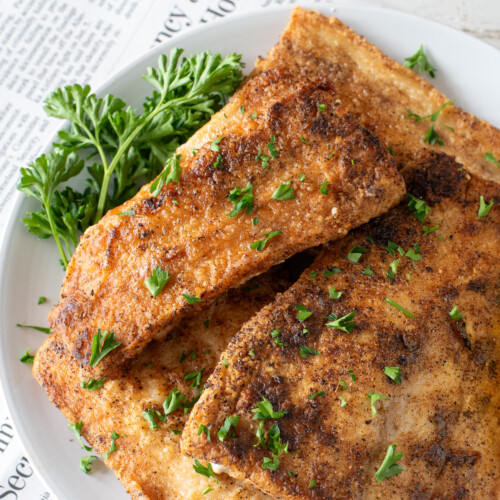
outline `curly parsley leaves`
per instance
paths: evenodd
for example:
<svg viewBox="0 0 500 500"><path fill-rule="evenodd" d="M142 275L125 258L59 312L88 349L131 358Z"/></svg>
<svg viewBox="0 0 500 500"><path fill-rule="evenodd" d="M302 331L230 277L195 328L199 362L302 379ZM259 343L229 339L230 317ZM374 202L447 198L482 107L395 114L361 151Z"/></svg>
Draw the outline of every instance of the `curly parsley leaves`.
<svg viewBox="0 0 500 500"><path fill-rule="evenodd" d="M106 331L103 333L99 328L97 334L93 336L92 346L91 357L89 362L90 366L94 367L110 352L114 349L121 345L120 341L115 342L115 333Z"/></svg>
<svg viewBox="0 0 500 500"><path fill-rule="evenodd" d="M426 70L433 79L435 76L436 69L431 65L427 57L424 52L423 45L420 46L416 53L409 57L405 58L405 61L403 65L411 69L414 69L417 73L421 74Z"/></svg>

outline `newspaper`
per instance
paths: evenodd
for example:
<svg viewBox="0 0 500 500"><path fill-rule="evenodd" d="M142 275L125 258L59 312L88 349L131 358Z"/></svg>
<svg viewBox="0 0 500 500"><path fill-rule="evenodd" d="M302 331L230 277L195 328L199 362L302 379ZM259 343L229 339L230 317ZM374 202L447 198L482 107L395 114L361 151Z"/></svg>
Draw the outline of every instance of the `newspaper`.
<svg viewBox="0 0 500 500"><path fill-rule="evenodd" d="M60 121L48 118L43 111L43 100L53 89L76 82L87 83L94 87L149 48L197 26L217 21L231 15L280 4L292 4L294 0L13 0L1 3L0 14L0 247L3 242L4 229L13 207L13 200L19 178L19 169L38 155L60 126ZM0 499L53 499L54 495L48 491L29 463L3 401L0 396ZM311 0L308 4L329 3L329 0Z"/></svg>

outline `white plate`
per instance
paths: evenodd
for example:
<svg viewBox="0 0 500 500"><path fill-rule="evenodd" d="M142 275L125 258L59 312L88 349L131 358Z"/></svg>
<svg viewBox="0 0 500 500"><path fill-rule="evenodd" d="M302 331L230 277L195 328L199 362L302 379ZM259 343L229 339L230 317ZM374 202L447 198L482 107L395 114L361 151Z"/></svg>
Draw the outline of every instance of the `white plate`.
<svg viewBox="0 0 500 500"><path fill-rule="evenodd" d="M42 390L31 376L30 367L17 361L28 346L34 351L45 338L44 334L14 327L16 323L45 325L48 311L57 300L63 273L58 263L58 253L54 245L28 234L21 223L22 216L32 207L30 202L19 197L7 230L0 266L0 377L11 416L31 462L54 494L61 499L127 499L127 495L112 473L102 465L87 477L79 469L79 457L84 454L66 426L67 422L50 403ZM465 109L500 127L500 101L497 96L500 85L500 52L478 40L463 33L435 23L394 11L343 6L335 8L334 14L399 62L413 53L422 42L433 63L438 69L435 85ZM155 65L159 54L177 46L185 48L188 54L208 49L223 53L237 52L243 54L249 72L257 55L264 55L276 42L288 19L290 8L260 10L254 14L233 18L192 31L150 51L116 75L100 88L101 93L111 92L137 107L152 89L139 78L147 66ZM39 295L48 296L49 302L43 305L36 305ZM319 10L331 16L333 8L325 6Z"/></svg>

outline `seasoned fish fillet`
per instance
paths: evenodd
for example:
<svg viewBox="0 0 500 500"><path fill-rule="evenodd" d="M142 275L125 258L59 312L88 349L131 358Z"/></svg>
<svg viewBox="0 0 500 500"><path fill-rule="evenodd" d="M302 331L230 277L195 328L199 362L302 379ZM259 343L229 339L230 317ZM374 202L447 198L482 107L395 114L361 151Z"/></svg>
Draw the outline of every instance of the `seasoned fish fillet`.
<svg viewBox="0 0 500 500"><path fill-rule="evenodd" d="M405 118L410 111L424 117L433 113L455 96L446 97L413 70L402 66L387 56L336 18L328 18L316 12L296 7L293 12L289 23L281 36L279 43L269 52L268 57L257 62L255 73L269 69L284 61L302 77L314 79L325 77L331 84L337 96L362 124L393 150L396 161L403 165L413 157L424 144L423 140L432 123L444 144L425 147L452 155L473 173L484 174L500 183L500 168L483 158L485 153L492 152L495 158L500 159L500 131L496 128L459 108L460 102L456 106L448 105L443 109L437 121L433 122L428 118L418 123L412 118Z"/></svg>
<svg viewBox="0 0 500 500"><path fill-rule="evenodd" d="M109 455L106 464L111 467L133 498L164 499L188 499L205 498L201 492L208 486L213 487L210 498L245 499L261 499L266 497L253 489L225 475L219 476L220 485L193 471L193 460L179 454L179 436L169 430L181 431L187 418L181 408L168 415L164 424L157 419L158 429L153 431L140 413L149 409L157 409L163 414L162 403L175 386L191 402L199 391L190 387L193 380L184 381L187 373L203 370L201 384L209 376L227 343L245 321L292 283L292 279L296 273L290 266L300 269L305 267L295 260L254 279L247 284L221 296L213 306L198 317L184 320L170 335L168 340L153 342L134 360L131 366L116 378L106 380L102 388L94 391L82 389L79 383L88 377L78 363L68 352L61 340L51 335L35 356L34 374L53 402L71 423L83 421L82 433L97 452L103 454L110 449L112 431L124 436L116 440L117 451ZM180 356L186 358L179 364ZM211 439L218 439L214 433Z"/></svg>
<svg viewBox="0 0 500 500"><path fill-rule="evenodd" d="M68 267L59 303L51 312L49 321L57 337L67 345L71 354L88 369L92 340L98 329L114 333L121 344L91 370L94 375L106 373L134 357L153 339L162 339L184 316L197 314L219 295L302 250L344 236L351 229L386 211L400 200L404 192L404 184L391 157L375 137L344 111L336 95L325 81L302 80L284 67L276 67L247 82L226 107L213 117L207 128L201 129L187 145L199 148L192 153L187 146L180 148L182 171L179 184L172 182L154 198L147 185L131 200L110 212L97 224L86 231ZM144 283L158 266L172 275L159 296L153 297ZM190 304L183 294L201 298L202 302ZM233 217L235 208L239 203L243 209ZM262 241L257 249L249 248L256 241ZM263 246L269 233L274 236Z"/></svg>
<svg viewBox="0 0 500 500"><path fill-rule="evenodd" d="M407 201L340 241L328 245L299 281L245 324L223 355L229 367L218 364L188 421L182 437L181 448L186 454L224 466L232 476L253 485L273 497L286 499L379 498L497 498L500 487L500 368L500 185L473 176L446 154L423 150L404 171L408 192L428 203L430 212L421 207L418 221ZM378 483L373 475L382 464L389 446L395 444L403 456L397 462L404 470ZM228 416L240 416L232 437L210 442L195 433L201 423L217 433ZM265 458L273 459L269 447L276 447L274 423L279 427L281 444L289 443L288 453L281 452L277 471L262 468ZM252 419L264 397L276 412L287 412L265 420ZM487 216L478 217L481 195L495 203ZM259 422L263 422L267 445L257 437ZM300 322L298 313L313 313Z"/></svg>

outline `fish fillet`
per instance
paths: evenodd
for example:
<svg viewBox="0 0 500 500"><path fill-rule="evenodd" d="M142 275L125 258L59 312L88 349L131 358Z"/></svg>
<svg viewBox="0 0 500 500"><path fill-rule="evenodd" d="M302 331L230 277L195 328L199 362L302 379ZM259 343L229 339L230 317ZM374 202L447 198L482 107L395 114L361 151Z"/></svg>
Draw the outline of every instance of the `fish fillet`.
<svg viewBox="0 0 500 500"><path fill-rule="evenodd" d="M404 184L390 155L372 134L357 124L350 114L345 112L335 93L324 80L304 80L281 65L252 78L237 92L229 104L198 132L188 144L199 144L193 154L185 146L180 148L182 171L179 184L172 183L163 187L158 197L151 195L148 184L131 200L110 212L97 224L86 231L67 269L59 303L50 313L49 322L55 333L68 347L70 353L95 375L109 372L136 356L151 340L163 338L183 317L199 313L217 296L304 249L344 236L351 229L386 211L400 200L404 192ZM93 338L98 329L116 333L116 340L122 343L93 368L88 366ZM253 210L247 206L234 217L228 216L234 207L228 197L234 188L246 189L249 182L253 190ZM160 295L153 297L143 283L158 266L172 275ZM271 198L280 185L293 188L293 197L282 201ZM262 241L274 230L282 233L269 240L262 251L249 248L255 241ZM191 305L182 294L201 298L202 302Z"/></svg>
<svg viewBox="0 0 500 500"><path fill-rule="evenodd" d="M428 118L416 124L413 118L405 118L410 111L424 117L432 113L455 96L446 97L416 72L399 64L344 24L339 19L326 17L314 11L297 7L293 11L288 25L282 34L279 43L271 49L266 59L257 62L255 73L267 70L284 61L301 77L311 79L326 78L343 104L353 113L362 125L370 130L384 143L391 148L398 164L404 165L424 146L453 156L473 173L481 174L500 182L500 169L493 163L486 160L483 155L490 151L495 158L500 160L500 131L488 123L459 108L460 102L445 107L434 124L435 130L445 144L425 145L423 140L432 122Z"/></svg>
<svg viewBox="0 0 500 500"><path fill-rule="evenodd" d="M82 433L97 453L103 454L110 449L112 431L124 436L116 440L117 451L109 455L106 464L111 467L133 498L145 498L157 500L185 498L190 499L205 498L201 492L208 486L213 488L211 498L244 499L262 499L267 497L225 475L219 475L220 485L194 472L193 460L179 454L179 436L169 430L181 431L187 418L182 408L170 413L165 423L159 422L158 430L152 430L140 413L149 409L162 410L162 403L175 386L187 396L187 400L193 400L198 391L190 387L192 381L184 379L187 373L203 369L202 384L210 374L230 339L245 321L292 283L293 277L305 266L296 260L292 263L287 262L250 281L241 287L221 296L211 308L197 317L185 320L171 332L168 340L153 342L134 360L129 369L115 378L106 380L102 388L94 391L82 389L79 384L88 376L59 339L51 335L35 356L34 374L52 401L71 423L83 421ZM178 362L183 352L185 360ZM211 439L218 439L214 433Z"/></svg>
<svg viewBox="0 0 500 500"><path fill-rule="evenodd" d="M500 490L500 370L500 186L469 173L446 154L423 150L404 169L408 192L426 201L431 208L423 223L413 216L407 200L386 214L370 222L342 240L325 246L321 254L296 284L246 323L224 353L228 368L219 364L185 427L181 447L186 454L225 466L231 475L276 498L290 499L377 498L497 498ZM290 454L281 453L279 466L275 472L262 468L264 457L272 458L271 452L256 437L259 420L253 420L253 409L266 397L274 411L286 411L284 416L263 421L266 429L277 423L283 444L288 441ZM404 454L398 462L404 471L377 484L374 476L391 444ZM241 417L232 438L209 442L195 433L201 423L216 432L230 414ZM325 324L353 312L355 325L350 334ZM495 202L488 215L478 218L480 195ZM396 384L384 371L385 366L401 369L401 385ZM305 306L313 315L299 322L296 305ZM374 402L375 415L371 408L370 392L385 398ZM423 227L435 229L425 235Z"/></svg>

